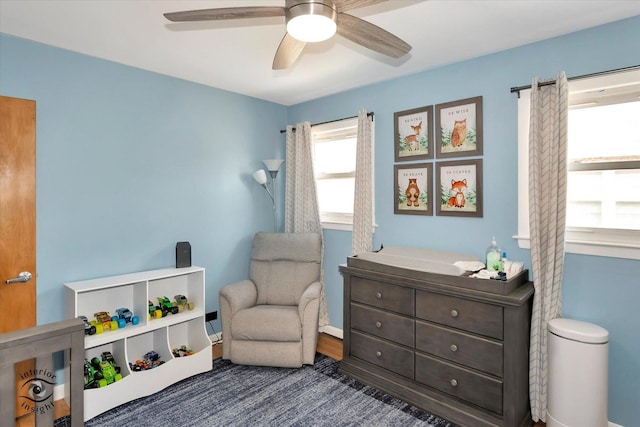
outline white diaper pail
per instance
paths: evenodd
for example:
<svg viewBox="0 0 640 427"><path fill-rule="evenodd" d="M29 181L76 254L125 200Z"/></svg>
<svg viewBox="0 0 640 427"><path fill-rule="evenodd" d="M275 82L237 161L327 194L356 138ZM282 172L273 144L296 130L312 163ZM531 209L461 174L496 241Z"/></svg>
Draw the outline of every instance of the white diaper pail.
<svg viewBox="0 0 640 427"><path fill-rule="evenodd" d="M551 427L608 427L608 340L609 334L607 330L597 325L570 319L559 318L548 321L548 377L546 426Z"/></svg>

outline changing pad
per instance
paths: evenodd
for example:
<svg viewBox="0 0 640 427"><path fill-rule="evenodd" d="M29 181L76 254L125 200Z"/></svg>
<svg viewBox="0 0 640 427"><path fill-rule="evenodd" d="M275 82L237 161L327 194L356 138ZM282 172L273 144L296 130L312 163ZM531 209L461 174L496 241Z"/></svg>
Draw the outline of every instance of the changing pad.
<svg viewBox="0 0 640 427"><path fill-rule="evenodd" d="M358 254L357 258L368 261L395 267L403 268L416 271L457 276L465 274L468 271L460 266L468 265L479 265L474 263L482 264L478 258L470 255L458 253L419 248L399 247L385 247L377 252L367 252ZM465 263L457 263L462 260Z"/></svg>

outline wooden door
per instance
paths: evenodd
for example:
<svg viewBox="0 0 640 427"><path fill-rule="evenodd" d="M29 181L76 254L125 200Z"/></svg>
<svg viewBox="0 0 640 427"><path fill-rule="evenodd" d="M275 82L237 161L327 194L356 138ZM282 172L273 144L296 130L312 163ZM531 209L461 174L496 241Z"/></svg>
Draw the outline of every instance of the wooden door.
<svg viewBox="0 0 640 427"><path fill-rule="evenodd" d="M0 311L0 333L36 326L36 262L35 185L35 121L36 105L34 101L0 96L0 300L2 304ZM19 377L33 368L33 361L28 361L16 366L16 374L17 384L22 385L25 381ZM18 278L21 272L29 272L32 276L29 281L6 284L7 280ZM17 399L16 416L20 416L29 412Z"/></svg>

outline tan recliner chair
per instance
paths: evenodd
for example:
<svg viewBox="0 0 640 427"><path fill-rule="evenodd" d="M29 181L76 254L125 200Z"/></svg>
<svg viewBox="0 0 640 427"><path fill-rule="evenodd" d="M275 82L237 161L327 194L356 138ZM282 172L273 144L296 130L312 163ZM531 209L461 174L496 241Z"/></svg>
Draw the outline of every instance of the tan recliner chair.
<svg viewBox="0 0 640 427"><path fill-rule="evenodd" d="M313 364L316 350L319 312L321 256L322 247L320 234L315 233L257 233L254 238L250 266L250 279L226 286L219 291L223 341L223 357L237 364L288 367L299 367L305 364Z"/></svg>

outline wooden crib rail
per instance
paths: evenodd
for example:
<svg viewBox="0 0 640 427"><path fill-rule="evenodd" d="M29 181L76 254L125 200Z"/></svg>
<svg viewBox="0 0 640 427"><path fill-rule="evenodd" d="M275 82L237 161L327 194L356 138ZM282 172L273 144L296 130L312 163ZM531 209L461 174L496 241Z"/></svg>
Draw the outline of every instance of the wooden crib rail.
<svg viewBox="0 0 640 427"><path fill-rule="evenodd" d="M65 388L70 388L70 394L71 426L78 427L83 426L83 401L84 383L83 379L84 351L84 322L80 319L71 319L8 333L0 334L0 418L2 422L15 419L16 397L16 382L14 364L28 359L35 358L36 362L35 368L36 380L39 373L54 373L53 354L63 350L67 355L64 360L69 362L68 370L69 374L65 384ZM34 403L35 421L36 426L53 426L53 396L49 402L38 402ZM38 403L42 403L40 407L47 410L38 410ZM51 410L47 409L47 404L51 404Z"/></svg>

